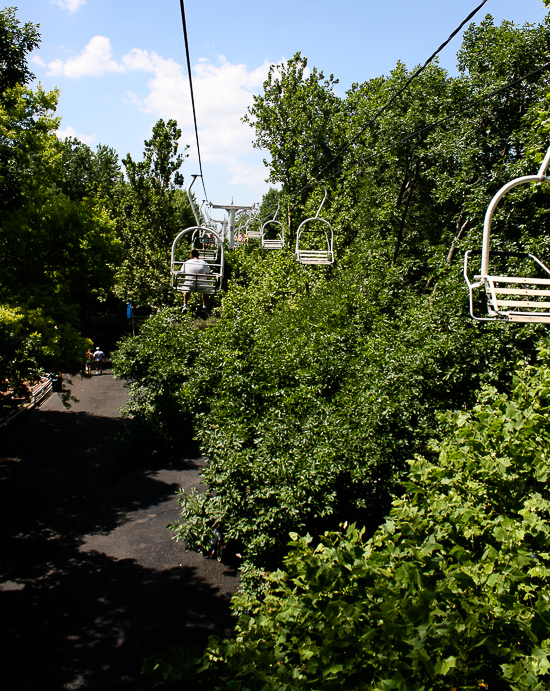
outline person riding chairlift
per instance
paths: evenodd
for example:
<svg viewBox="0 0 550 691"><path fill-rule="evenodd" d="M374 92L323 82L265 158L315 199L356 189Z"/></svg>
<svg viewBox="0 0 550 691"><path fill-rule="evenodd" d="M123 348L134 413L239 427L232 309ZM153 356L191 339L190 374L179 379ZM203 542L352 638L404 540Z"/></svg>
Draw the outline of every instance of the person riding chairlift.
<svg viewBox="0 0 550 691"><path fill-rule="evenodd" d="M204 260L200 259L200 255L198 249L191 249L190 259L183 264L181 270L185 274L206 274L210 273L210 266ZM189 297L191 292L197 292L197 288L192 286L192 278L184 284L184 306L181 312L186 313L188 309L188 305ZM203 310L207 310L207 295L202 291L202 304Z"/></svg>

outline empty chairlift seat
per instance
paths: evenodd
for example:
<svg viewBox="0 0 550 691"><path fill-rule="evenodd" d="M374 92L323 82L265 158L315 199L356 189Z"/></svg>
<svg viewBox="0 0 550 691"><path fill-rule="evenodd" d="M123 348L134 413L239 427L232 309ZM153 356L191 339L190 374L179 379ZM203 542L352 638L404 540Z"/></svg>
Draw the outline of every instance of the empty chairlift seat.
<svg viewBox="0 0 550 691"><path fill-rule="evenodd" d="M261 230L261 237L262 247L266 249L283 249L285 241L285 234L283 224L276 220L280 207L278 206L273 218L262 225Z"/></svg>
<svg viewBox="0 0 550 691"><path fill-rule="evenodd" d="M464 277L469 289L470 313L473 318L480 321L490 321L501 320L524 323L550 323L550 269L534 255L529 253L494 251L490 252L491 224L496 207L504 195L518 185L550 182L546 174L550 159L550 147L537 174L514 179L502 187L493 198L487 210L484 223L482 250L469 250L465 253L464 266ZM539 273L539 276L503 275L502 272L494 273L489 271L489 255L509 259L516 258L528 261L533 270L528 273ZM475 293L479 289L484 291L487 310L487 316L476 315ZM469 262L471 257L481 254L481 268L479 274L470 279Z"/></svg>
<svg viewBox="0 0 550 691"><path fill-rule="evenodd" d="M323 206L327 196L327 191L325 186L323 199L315 216L304 220L300 225L297 232L296 243L296 258L299 263L306 264L327 265L334 263L334 251L333 247L334 239L333 229L330 223L325 219L318 217Z"/></svg>
<svg viewBox="0 0 550 691"><path fill-rule="evenodd" d="M257 215L252 215L247 221L245 226L245 230L244 235L249 239L262 239L262 229L260 220Z"/></svg>

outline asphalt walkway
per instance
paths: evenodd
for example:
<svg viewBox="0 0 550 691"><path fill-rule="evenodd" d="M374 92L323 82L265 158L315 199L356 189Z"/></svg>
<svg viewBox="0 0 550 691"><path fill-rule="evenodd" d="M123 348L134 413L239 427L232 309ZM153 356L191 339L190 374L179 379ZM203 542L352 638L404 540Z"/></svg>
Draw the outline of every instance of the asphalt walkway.
<svg viewBox="0 0 550 691"><path fill-rule="evenodd" d="M200 473L204 460L198 457L181 458L176 467L136 470L120 462L116 439L128 423L118 413L127 398L126 388L108 372L90 379L74 378L70 389L78 400L65 410L58 394L53 394L41 407L23 415L0 432L0 607L2 626L3 688L20 691L108 690L115 689L138 691L152 688L149 680L139 674L143 659L170 646L200 644L212 633L228 635L233 627L228 605L231 594L237 589L237 574L229 567L184 550L184 544L175 542L166 526L179 517L175 490L200 486Z"/></svg>

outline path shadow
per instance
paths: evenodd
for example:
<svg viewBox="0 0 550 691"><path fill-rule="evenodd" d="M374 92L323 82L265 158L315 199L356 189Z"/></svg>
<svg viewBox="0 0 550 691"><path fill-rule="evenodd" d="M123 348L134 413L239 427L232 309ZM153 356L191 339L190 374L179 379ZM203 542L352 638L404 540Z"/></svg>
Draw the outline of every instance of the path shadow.
<svg viewBox="0 0 550 691"><path fill-rule="evenodd" d="M163 534L167 512L177 510L175 492L182 484L197 485L203 461L199 458L184 459L168 471L133 470L122 474L115 440L128 421L76 411L35 410L0 434L0 603L5 644L3 648L7 686L22 691L80 689L91 690L116 689L138 691L152 688L149 680L139 675L143 658L176 645L202 645L210 634L229 635L234 622L229 612L230 595L238 587L236 574L222 565L201 560ZM136 541L129 546L142 556L127 558L128 534ZM109 549L93 549L103 538L108 541Z"/></svg>
<svg viewBox="0 0 550 691"><path fill-rule="evenodd" d="M2 603L2 621L5 640L3 647L4 660L12 661L14 677L7 687L25 691L68 689L127 689L138 690L151 688L151 682L139 674L145 657L166 651L171 645L192 646L204 644L211 633L230 635L232 621L228 614L227 599L198 576L195 568L183 567L161 572L144 568L132 560L115 560L97 552L81 555L51 551L42 575L32 578L18 578L16 583L4 583L0 596Z"/></svg>

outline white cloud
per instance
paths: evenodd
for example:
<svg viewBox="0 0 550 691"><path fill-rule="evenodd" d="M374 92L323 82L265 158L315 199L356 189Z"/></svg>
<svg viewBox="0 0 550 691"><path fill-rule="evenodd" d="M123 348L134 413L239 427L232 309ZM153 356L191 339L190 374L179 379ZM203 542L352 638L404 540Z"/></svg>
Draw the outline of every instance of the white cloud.
<svg viewBox="0 0 550 691"><path fill-rule="evenodd" d="M88 145L92 145L96 142L97 136L96 134L90 135L80 134L75 131L73 127L69 126L63 129L58 129L56 132L58 139L62 140L69 137L76 138L81 142Z"/></svg>
<svg viewBox="0 0 550 691"><path fill-rule="evenodd" d="M52 0L52 4L57 6L64 10L68 10L71 13L77 11L80 7L86 3L86 0Z"/></svg>
<svg viewBox="0 0 550 691"><path fill-rule="evenodd" d="M249 126L240 121L267 76L269 65L267 61L257 68L250 71L245 64L235 65L228 62L224 56L219 56L217 65L205 59L200 59L194 69L193 86L202 157L204 161L214 161L228 165L234 164L241 150L251 150L252 131ZM130 69L138 69L153 73L147 84L148 94L139 102L134 94L126 94L142 110L160 117L176 119L183 132L182 139L194 149L195 135L189 81L181 66L173 60L160 57L154 53L134 50L123 58L124 64Z"/></svg>
<svg viewBox="0 0 550 691"><path fill-rule="evenodd" d="M253 93L259 93L269 71L270 63L266 61L254 70L243 64L232 64L223 56L218 56L216 63L204 58L199 59L193 70L193 84L202 161L225 165L235 180L247 179L250 185L257 175L261 185L268 172L259 166L250 167L242 163L242 157L252 151L253 130L241 121L253 101ZM195 134L189 80L181 65L172 59L167 59L151 51L134 48L117 61L113 57L109 39L102 36L94 36L79 55L65 60L58 59L48 63L49 75L62 75L69 78L100 76L105 73L144 73L150 75L141 96L134 91L125 91L121 96L122 101L158 118L175 119L182 130L182 144L191 144L190 159L196 159Z"/></svg>
<svg viewBox="0 0 550 691"><path fill-rule="evenodd" d="M56 59L48 64L49 71L47 75L52 76L62 75L71 78L77 78L85 76L100 76L107 72L125 72L125 67L113 60L110 39L99 35L92 38L79 55L64 62L60 59Z"/></svg>
<svg viewBox="0 0 550 691"><path fill-rule="evenodd" d="M240 162L229 165L228 169L231 175L231 177L228 182L229 185L242 186L264 190L266 187L265 179L267 178L269 171L264 165L253 165Z"/></svg>

